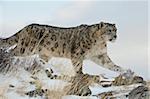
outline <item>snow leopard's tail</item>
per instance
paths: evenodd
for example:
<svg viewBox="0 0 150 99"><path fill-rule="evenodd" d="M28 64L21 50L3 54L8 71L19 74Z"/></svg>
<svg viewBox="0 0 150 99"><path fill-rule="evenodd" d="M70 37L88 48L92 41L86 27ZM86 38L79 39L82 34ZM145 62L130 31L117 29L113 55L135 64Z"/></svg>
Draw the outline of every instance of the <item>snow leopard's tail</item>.
<svg viewBox="0 0 150 99"><path fill-rule="evenodd" d="M0 47L4 46L4 43L6 40L2 38L0 38Z"/></svg>
<svg viewBox="0 0 150 99"><path fill-rule="evenodd" d="M18 43L19 39L19 36L22 31L21 29L20 31L10 37L6 38L0 38L0 47L7 46L5 47L10 47Z"/></svg>
<svg viewBox="0 0 150 99"><path fill-rule="evenodd" d="M27 26L23 28L19 31L10 37L6 38L0 38L0 48L1 46L5 46L9 47L14 45L18 43L21 35L26 33L26 29L29 27Z"/></svg>
<svg viewBox="0 0 150 99"><path fill-rule="evenodd" d="M9 38L0 38L0 47L10 47L16 44L18 40L17 39L15 36L13 36Z"/></svg>

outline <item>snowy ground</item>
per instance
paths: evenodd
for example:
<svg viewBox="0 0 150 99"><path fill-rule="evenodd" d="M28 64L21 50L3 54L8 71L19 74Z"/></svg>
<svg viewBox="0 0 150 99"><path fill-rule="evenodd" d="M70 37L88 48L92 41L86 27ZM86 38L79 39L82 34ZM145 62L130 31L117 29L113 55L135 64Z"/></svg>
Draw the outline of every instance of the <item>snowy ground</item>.
<svg viewBox="0 0 150 99"><path fill-rule="evenodd" d="M29 91L33 90L38 86L32 85L28 82L30 82L34 80L31 76L31 72L25 70L28 66L32 65L32 63L33 59L34 59L38 60L38 56L35 55L35 56L23 58L18 58L21 60L16 60L13 62L18 64L17 65L13 65L14 67L12 68L18 68L16 69L18 70L9 72L5 75L3 74L0 74L0 97L2 97L2 99L29 99L28 95L23 94ZM42 89L49 89L53 90L58 91L62 90L63 92L63 87L69 83L63 81L57 80L50 80L45 73L45 69L47 68L51 68L54 70L54 74L68 75L72 76L74 75L74 71L70 60L68 59L58 58L54 58L48 62L50 63L46 65L48 66L40 67L36 68L42 70L38 73L36 75L38 78L39 83L42 85ZM104 68L96 66L95 64L87 60L88 61L84 61L84 65L83 72L86 73L93 75L103 75L108 78L109 78L110 82L115 76L116 78L119 74L116 73L108 70ZM92 93L93 96L81 97L72 95L70 96L64 96L63 99L101 99L93 95L96 95L100 93L116 90L120 91L123 88L121 87L115 87L102 88L104 87L97 85L99 84L95 84L88 87L91 89ZM45 99L45 97L44 96L40 97L39 96L35 98L29 98L32 99ZM126 97L122 97L121 99L127 99ZM135 87L139 86L138 84L137 86L133 86ZM131 90L133 89L132 87Z"/></svg>
<svg viewBox="0 0 150 99"><path fill-rule="evenodd" d="M6 75L0 74L0 89L2 92L1 91L0 95L5 94L4 96L8 97L6 98L9 99L28 99L28 96L23 95L24 90L25 91L35 90L35 86L29 84L29 82L33 80L31 77L31 74L27 71L23 69L25 68L19 67L17 69L17 73L16 70L13 74L13 72L11 72ZM55 74L62 74L73 75L74 73L71 63L71 61L67 59L57 58L53 58L49 63L47 66L53 68ZM41 71L38 75L37 73L39 80L40 78L41 83L43 83L43 88L48 88L58 90L59 90L67 83L58 80L54 81L55 80L49 80L44 72L45 71ZM111 74L111 77L116 75L116 74L107 70L102 68L100 73L103 74L108 74L104 76L107 76L108 78ZM89 73L94 74L93 71L94 70L93 67L84 66L84 70L82 70L86 73ZM15 86L14 88L10 88L9 86L11 85ZM94 94L94 87L93 89L91 88L93 91L92 93ZM29 61L26 61L27 63L25 64L29 64ZM21 62L17 64L22 64L22 62ZM95 88L97 93L98 90ZM97 74L99 73L94 73ZM29 60L29 58L27 59ZM84 65L86 65L85 63ZM108 73L109 71L109 75ZM99 89L101 89L100 87ZM21 93L22 95L20 95Z"/></svg>

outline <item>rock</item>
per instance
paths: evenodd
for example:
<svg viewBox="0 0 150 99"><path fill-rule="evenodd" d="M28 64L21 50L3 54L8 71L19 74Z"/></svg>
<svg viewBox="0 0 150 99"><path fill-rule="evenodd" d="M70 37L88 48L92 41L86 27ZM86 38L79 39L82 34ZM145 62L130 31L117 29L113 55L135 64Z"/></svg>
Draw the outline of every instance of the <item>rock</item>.
<svg viewBox="0 0 150 99"><path fill-rule="evenodd" d="M139 76L135 76L132 81L132 83L141 83L146 84L146 83L143 78Z"/></svg>
<svg viewBox="0 0 150 99"><path fill-rule="evenodd" d="M111 98L108 98L109 97L112 97L112 99L116 99L114 98L112 96L113 96L112 92L103 92L105 93L98 94L98 98L101 99L109 99Z"/></svg>
<svg viewBox="0 0 150 99"><path fill-rule="evenodd" d="M139 83L146 84L146 83L142 77L138 76L133 76L135 77L128 79L130 78L126 78L121 75L117 76L119 77L116 77L112 84L115 86L128 85Z"/></svg>
<svg viewBox="0 0 150 99"><path fill-rule="evenodd" d="M150 99L150 89L149 91L148 87L144 86L140 86L132 90L129 94L129 99Z"/></svg>

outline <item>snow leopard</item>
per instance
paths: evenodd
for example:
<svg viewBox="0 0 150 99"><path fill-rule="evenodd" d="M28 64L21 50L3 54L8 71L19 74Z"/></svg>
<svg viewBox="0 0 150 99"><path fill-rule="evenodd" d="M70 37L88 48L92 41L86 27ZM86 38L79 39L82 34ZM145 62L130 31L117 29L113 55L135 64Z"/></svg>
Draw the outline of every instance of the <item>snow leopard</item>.
<svg viewBox="0 0 150 99"><path fill-rule="evenodd" d="M0 46L14 46L15 44L15 48L12 51L13 55L16 56L27 56L31 55L38 54L42 61L43 59L44 63L46 63L53 57L62 57L71 59L74 69L76 73L83 73L82 69L83 61L86 59L90 60L103 67L113 71L118 72L120 73L125 71L123 68L117 65L112 61L108 55L107 50L107 42L113 42L116 40L117 36L117 29L115 24L105 22L101 22L99 23L90 25L84 24L79 25L74 27L61 27L48 25L36 24L34 23L26 26L18 32L10 37L6 38L0 38Z"/></svg>

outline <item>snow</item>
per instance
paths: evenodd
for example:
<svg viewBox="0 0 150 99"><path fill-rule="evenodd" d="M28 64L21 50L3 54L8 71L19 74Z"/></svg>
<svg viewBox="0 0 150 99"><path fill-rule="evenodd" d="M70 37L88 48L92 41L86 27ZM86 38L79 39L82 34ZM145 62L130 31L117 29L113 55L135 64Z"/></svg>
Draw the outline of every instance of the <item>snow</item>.
<svg viewBox="0 0 150 99"><path fill-rule="evenodd" d="M24 69L32 65L34 60L39 61L38 55L32 55L34 56L20 57L16 57L13 62L12 64L17 64L13 66L18 66L17 69L17 71L15 73L11 72L5 75L4 74L0 74L0 97L5 97L9 99L28 99L29 97L24 94L25 93L29 91L33 90L37 87L36 86L29 83L30 82L35 80L30 76L32 76L30 72ZM42 86L42 89L49 89L57 91L63 90L64 86L65 86L69 83L59 80L50 80L45 73L45 69L47 68L51 68L54 70L54 74L61 74L65 75L65 74L73 76L74 74L73 66L72 65L70 60L69 59L59 58L53 58L53 59L49 61L49 62L46 66L42 65L41 67L37 67L37 69L40 68L40 72L36 73L35 77L37 77L39 82ZM118 76L118 74L114 72L101 67L95 64L88 60L85 60L83 65L83 72L86 73L93 75L99 75L104 83L110 84L110 82L114 80L114 77ZM114 86L105 88L97 84L95 84L88 87L92 90L92 95L96 95L100 93L114 91L118 92L122 90L120 89L123 89L123 86L118 87ZM95 96L89 96L83 97L72 95L67 95L69 96L65 96L61 99L99 99ZM130 90L140 85L134 85L136 86L131 86L128 88L127 86L127 89L131 88ZM36 97L36 98L37 99L44 99L44 96L40 97ZM13 88L9 87L9 85L11 85L16 86ZM103 76L107 77L107 79L103 78ZM115 94L119 96L121 95L119 94ZM35 98L29 98L31 99L35 99ZM123 97L120 99L124 99ZM126 94L125 92L122 93Z"/></svg>
<svg viewBox="0 0 150 99"><path fill-rule="evenodd" d="M17 72L13 73L11 72L6 75L0 74L0 87L4 94L8 99L28 99L28 96L24 95L23 92L28 92L26 91L34 90L35 88L35 86L28 83L33 80L31 77L31 73L30 73L22 68L24 67L18 67L17 70ZM72 69L68 74L74 73L73 72L73 67L72 67L71 63L72 62L67 59L57 58L55 58L51 60L50 59L49 63L46 68L49 67L53 68L55 74L64 74L66 73L66 69L69 70L67 69L71 70ZM63 90L63 87L69 83L58 80L50 80L42 70L38 73L36 75L41 82L43 86L41 87L44 89L48 89L59 90ZM26 67L26 66L31 65L34 58L38 58L38 56L36 55L33 56L29 57L26 57L26 61L23 57L19 57L20 60L18 61L16 57L16 60L15 58L13 63L19 62L17 63L18 65L20 64ZM80 97L76 96L66 96L67 97L63 97L63 99L69 99L69 97L71 97L71 99L77 99ZM92 97L90 97L86 98L87 97L81 99L97 99ZM13 88L10 88L9 86L10 84L16 87ZM39 97L36 99L40 99L43 97ZM104 73L108 72L106 71L107 72L102 72ZM21 92L21 96L20 94Z"/></svg>

